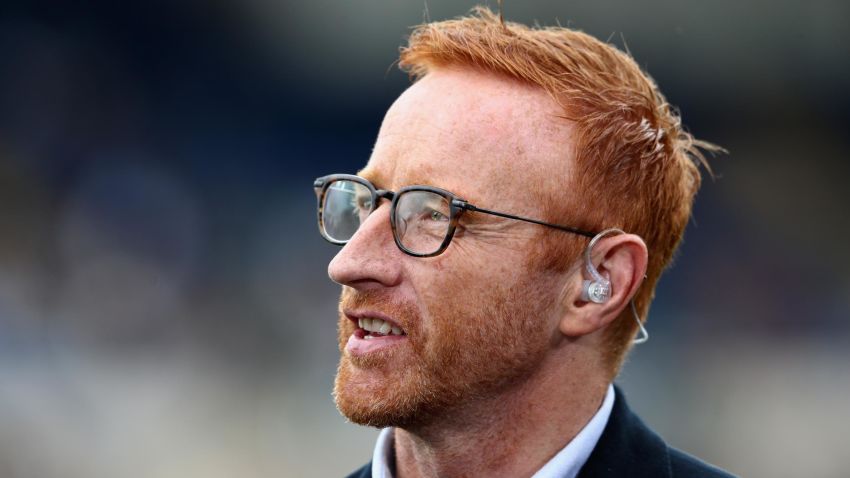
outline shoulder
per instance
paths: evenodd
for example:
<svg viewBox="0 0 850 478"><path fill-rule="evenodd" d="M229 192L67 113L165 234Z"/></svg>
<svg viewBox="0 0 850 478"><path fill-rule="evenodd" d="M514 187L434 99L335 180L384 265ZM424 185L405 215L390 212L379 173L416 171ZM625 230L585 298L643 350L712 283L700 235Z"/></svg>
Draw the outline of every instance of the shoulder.
<svg viewBox="0 0 850 478"><path fill-rule="evenodd" d="M668 446L671 476L674 478L735 478L731 474L725 471L677 449Z"/></svg>
<svg viewBox="0 0 850 478"><path fill-rule="evenodd" d="M371 478L372 475L371 470L371 461L359 469L348 475L346 478Z"/></svg>

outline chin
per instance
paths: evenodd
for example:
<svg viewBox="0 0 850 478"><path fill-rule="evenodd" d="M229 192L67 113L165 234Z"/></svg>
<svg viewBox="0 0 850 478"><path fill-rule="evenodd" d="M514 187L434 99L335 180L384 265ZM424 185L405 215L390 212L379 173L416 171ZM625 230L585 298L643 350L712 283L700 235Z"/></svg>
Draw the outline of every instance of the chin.
<svg viewBox="0 0 850 478"><path fill-rule="evenodd" d="M340 362L334 386L334 395L335 403L340 413L353 423L378 428L392 427L407 428L415 427L435 419L435 409L442 408L434 405L438 397L423 383L410 373L403 373L399 376L367 377L368 372L358 368L344 355Z"/></svg>

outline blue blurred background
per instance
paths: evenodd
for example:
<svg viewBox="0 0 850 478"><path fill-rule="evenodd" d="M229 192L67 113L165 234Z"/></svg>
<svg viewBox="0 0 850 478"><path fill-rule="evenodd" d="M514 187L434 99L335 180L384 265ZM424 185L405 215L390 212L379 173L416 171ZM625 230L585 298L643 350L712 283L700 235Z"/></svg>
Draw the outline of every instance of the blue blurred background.
<svg viewBox="0 0 850 478"><path fill-rule="evenodd" d="M335 341L337 287L326 278L326 264L337 249L319 239L314 222L313 177L334 172L354 172L367 161L383 112L409 82L392 64L409 28L427 18L444 19L465 13L474 3L442 0L291 1L11 1L0 6L0 476L14 478L342 476L369 459L376 432L348 424L335 411L330 393L338 354ZM679 259L662 280L648 325L653 339L636 350L619 379L635 408L673 444L748 477L846 477L850 382L850 229L847 182L850 115L850 6L844 1L508 1L505 12L510 21L570 25L627 48L658 82L696 136L724 145L732 154L712 161L719 179L705 181Z"/></svg>

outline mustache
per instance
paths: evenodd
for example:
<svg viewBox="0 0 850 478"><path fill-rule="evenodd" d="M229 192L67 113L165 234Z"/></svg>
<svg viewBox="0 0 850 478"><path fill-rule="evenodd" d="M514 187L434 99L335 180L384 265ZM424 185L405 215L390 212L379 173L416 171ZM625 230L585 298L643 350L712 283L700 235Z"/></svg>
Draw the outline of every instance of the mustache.
<svg viewBox="0 0 850 478"><path fill-rule="evenodd" d="M341 317L344 311L363 310L368 310L384 314L396 321L405 329L411 325L415 321L416 315L415 308L403 301L389 297L385 292L377 290L369 290L361 291L348 287L343 287L339 303L339 310Z"/></svg>

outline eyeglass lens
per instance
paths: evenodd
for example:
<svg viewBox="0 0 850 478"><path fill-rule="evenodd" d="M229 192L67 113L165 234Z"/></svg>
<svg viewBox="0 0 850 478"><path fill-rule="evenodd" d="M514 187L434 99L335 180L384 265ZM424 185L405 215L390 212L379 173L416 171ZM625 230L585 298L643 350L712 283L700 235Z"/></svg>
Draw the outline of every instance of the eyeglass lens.
<svg viewBox="0 0 850 478"><path fill-rule="evenodd" d="M345 180L338 180L329 185L323 199L322 208L322 226L327 237L338 242L348 241L360 227L361 222L365 220L371 209L372 194L370 190L364 185L357 182Z"/></svg>
<svg viewBox="0 0 850 478"><path fill-rule="evenodd" d="M403 192L398 198L395 211L396 233L400 243L411 252L418 254L429 254L437 251L445 240L450 228L450 208L448 199L434 192L417 190Z"/></svg>
<svg viewBox="0 0 850 478"><path fill-rule="evenodd" d="M437 193L414 189L399 193L394 211L395 234L398 242L407 250L415 254L430 254L439 250L449 232L451 211L449 199ZM338 242L346 242L355 234L372 209L372 193L364 184L348 180L337 180L329 185L323 199L322 208L322 228L327 237Z"/></svg>

